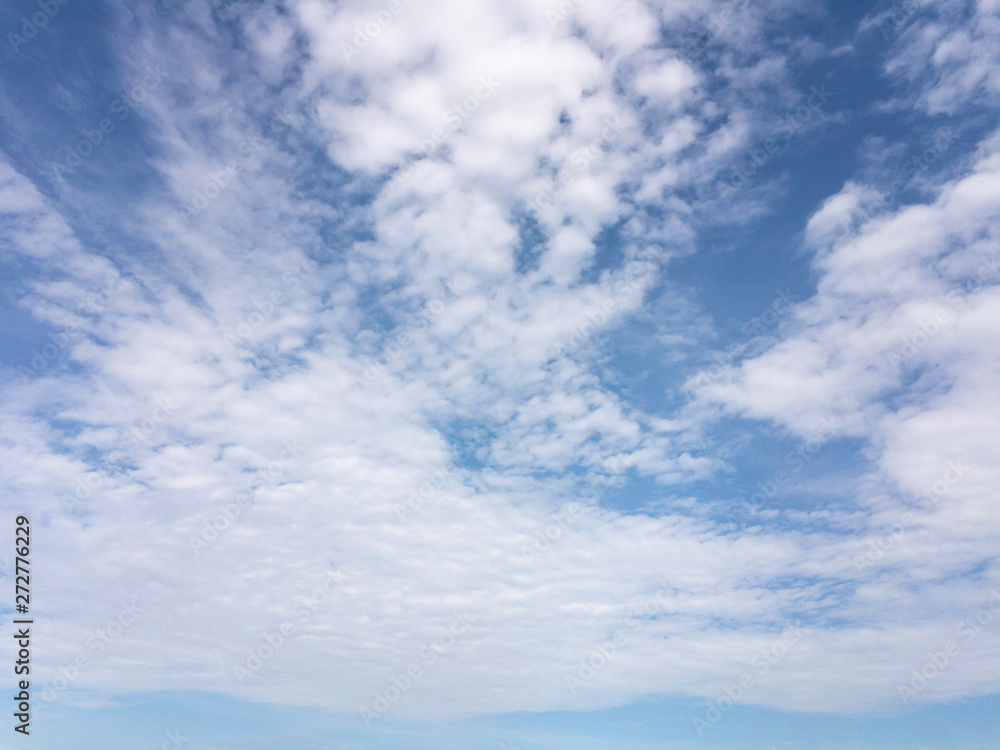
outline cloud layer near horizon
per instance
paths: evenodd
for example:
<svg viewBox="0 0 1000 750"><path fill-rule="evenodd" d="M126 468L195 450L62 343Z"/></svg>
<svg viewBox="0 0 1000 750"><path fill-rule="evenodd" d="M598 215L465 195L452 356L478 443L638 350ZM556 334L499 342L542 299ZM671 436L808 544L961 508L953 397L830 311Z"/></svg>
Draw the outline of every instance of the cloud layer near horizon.
<svg viewBox="0 0 1000 750"><path fill-rule="evenodd" d="M935 3L892 27L881 72L913 132L959 129L909 174L888 169L893 147L873 142L859 173L797 219L815 292L789 305L770 335L736 343L723 368L705 364L717 338L712 300L674 278L673 265L702 251L714 232L764 221L782 198L782 175L732 180L747 152L780 153L845 119L838 104L813 99L795 71L818 60L853 54L885 19L867 17L847 44L782 35L782 29L813 23L823 12L780 1L722 10L712 3L399 3L378 10L306 0L282 5L113 7L108 19L119 90L140 91L128 116L76 167L29 168L9 153L0 166L5 264L16 272L6 290L53 335L48 349L5 372L1 451L6 516L30 509L37 532L38 617L47 624L43 677L60 700L94 701L141 690L210 690L262 701L357 711L415 662L423 673L390 712L396 718L461 716L523 710L588 710L662 694L714 698L794 621L804 634L747 701L797 710L850 711L899 701L897 686L950 638L963 652L917 699L942 700L1000 691L997 628L959 637L957 624L983 610L1000 581L996 560L1000 451L998 237L1000 142L994 129L960 129L997 103L997 4ZM785 496L754 505L704 489L737 472L740 442L718 434L772 428L799 458L782 464ZM678 368L666 394L630 390L631 367L613 345L641 331L651 359ZM63 691L52 681L133 598L141 614ZM855 446L864 469L821 491L810 461L824 443ZM573 690L566 681L621 627L632 634L594 677ZM239 680L237 669L287 621L297 628L255 674ZM85 109L87 92L67 85L63 103L89 133L112 108ZM340 571L335 593L306 611L330 570ZM652 493L660 501L632 510L608 498ZM28 113L5 113L7 132L26 137ZM456 635L456 615L473 623Z"/></svg>

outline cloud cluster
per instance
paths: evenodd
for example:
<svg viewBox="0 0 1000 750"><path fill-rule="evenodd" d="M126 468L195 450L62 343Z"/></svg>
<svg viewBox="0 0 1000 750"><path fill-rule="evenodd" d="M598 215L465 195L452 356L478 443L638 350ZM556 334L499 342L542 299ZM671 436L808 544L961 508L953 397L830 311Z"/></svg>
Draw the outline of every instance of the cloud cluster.
<svg viewBox="0 0 1000 750"><path fill-rule="evenodd" d="M224 15L195 3L117 10L116 23L131 32L115 51L125 71L163 70L163 79L134 110L152 147L143 165L150 179L128 202L87 182L116 167L103 151L59 188L0 161L5 261L19 268L19 303L56 331L78 331L47 363L3 384L0 472L8 515L29 508L39 534L35 564L51 583L37 607L52 631L40 673L49 686L127 594L142 602L143 615L74 684L105 692L208 689L259 700L381 714L379 698L400 718L529 710L598 708L656 694L690 694L711 701L795 620L802 641L755 683L750 701L796 709L847 710L889 701L920 656L954 629L947 613L967 611L996 572L998 452L1000 355L988 345L1000 315L995 253L1000 205L1000 139L984 137L962 172L940 178L928 199L865 211L892 187L848 182L802 225L818 287L809 299L784 303L777 337L689 382L690 401L676 408L615 388L605 366L611 342L659 303L674 262L695 252L700 231L758 216L770 198L752 189L722 196L718 187L810 97L791 72L806 53L773 31L812 12L781 1L736 5L719 25L717 3L463 2L369 6L298 0L273 7L250 5ZM718 504L693 490L732 471L731 454L706 436L719 418L765 421L803 442L825 426L866 446L868 473L829 511L764 513L749 528L718 520ZM886 72L895 81L924 80L919 99L930 112L954 111L964 99L995 96L990 58L996 8L981 2L974 18L930 39L913 28L897 35ZM997 632L986 629L917 699L938 699L997 690ZM336 601L300 619L261 679L232 680L232 670L326 580L331 564L343 572ZM853 562L957 462L969 468L939 504L917 511L900 545L863 572ZM459 611L478 618L418 680L409 667ZM700 310L681 296L672 329L659 328L663 362L679 356L674 341L698 339ZM629 640L578 690L566 691L566 677L625 626ZM662 512L627 512L604 499L646 486L678 501ZM110 222L128 239L128 247L92 239ZM832 115L818 105L789 143Z"/></svg>

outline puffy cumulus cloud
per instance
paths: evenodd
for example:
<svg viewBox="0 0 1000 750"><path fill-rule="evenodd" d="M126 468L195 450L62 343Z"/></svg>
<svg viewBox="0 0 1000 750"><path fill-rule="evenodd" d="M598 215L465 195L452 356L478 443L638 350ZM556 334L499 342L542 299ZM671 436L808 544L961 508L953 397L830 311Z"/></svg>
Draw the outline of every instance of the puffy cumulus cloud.
<svg viewBox="0 0 1000 750"><path fill-rule="evenodd" d="M996 219L1000 197L997 153L983 157L972 173L943 187L934 203L907 206L887 216L858 223L866 191L853 183L823 204L807 225L806 238L814 244L819 281L816 297L797 306L788 322L788 333L772 350L730 368L724 377L706 390L706 398L723 401L753 417L775 419L806 435L823 415L835 417L852 434L866 435L884 414L883 396L921 386L940 386L973 373L967 360L984 356L975 338L962 335L962 327L975 319L980 305L990 305L996 279ZM912 375L923 376L914 385Z"/></svg>
<svg viewBox="0 0 1000 750"><path fill-rule="evenodd" d="M998 480L996 443L983 438L1000 428L996 382L1000 364L995 348L983 344L994 338L1000 297L1000 257L997 253L1000 213L1000 148L996 133L987 133L968 157L956 153L954 163L918 178L928 200L896 204L903 187L917 181L913 174L886 174L874 183L850 182L821 204L806 224L804 238L818 279L814 296L791 307L774 342L764 351L718 369L696 393L695 403L779 424L801 437L815 434L824 422L837 426L820 437L854 436L866 441L874 466L856 491L856 503L868 518L853 555L854 566L866 577L850 607L877 596L927 620L918 630L937 630L942 643L955 633L946 623L933 624L930 607L972 615L977 595L984 603L996 578L992 547L999 531L994 487ZM928 79L920 95L930 110L942 110L946 89L955 93L954 106L977 107L977 97L988 94L988 80L977 72L981 61L973 54L941 78ZM913 28L899 44L892 73L903 58L945 64L948 55L924 53L930 27ZM991 689L982 671L971 669L964 694ZM980 33L994 7L979 5L970 33ZM956 688L953 675L933 687L938 697ZM938 38L951 38L966 32L938 25ZM902 586L913 586L920 604L902 593ZM967 576L957 592L945 590L960 576ZM913 668L920 667L920 655L913 653ZM955 92L959 79L969 84Z"/></svg>
<svg viewBox="0 0 1000 750"><path fill-rule="evenodd" d="M52 632L39 671L48 687L133 596L140 613L73 683L107 692L200 689L348 712L366 706L413 662L424 671L390 715L412 717L605 706L657 693L715 696L793 618L802 618L804 638L752 700L795 708L840 709L870 705L909 670L913 641L938 637L941 617L919 627L883 607L885 591L908 606L897 567L875 581L859 582L852 558L865 553L867 538L825 528L807 531L758 524L741 533L712 521L710 503L687 503L665 513L623 513L600 504L601 490L632 474L669 486L727 470L702 437L698 415L651 413L607 385L598 369L599 346L635 315L677 255L691 252L699 226L688 190L712 182L796 95L781 54L765 47L766 29L793 13L786 4L743 5L692 54L658 31L666 21L701 29L719 6L524 2L351 5L302 0L280 9L242 5L223 20L205 9L122 11L130 42L117 51L125 66L164 65L167 83L142 105L154 184L119 205L71 193L57 203L6 163L0 169L10 257L30 268L20 302L49 324L80 329L51 364L4 386L1 465L7 515L28 505L38 532L34 561L49 582L36 607ZM944 503L919 519L898 559L918 557L944 533L955 542L927 576L981 557L992 523L974 502L993 478L994 454L974 442L995 411L987 392L997 363L979 348L997 306L992 286L964 287L993 231L996 162L985 153L972 173L943 187L935 200L865 224L852 218L865 197L852 187L826 204L808 226L822 283L815 298L797 307L784 341L703 389L701 399L805 433L826 414L881 446L876 479L900 490L938 481L927 460L939 429L955 439L937 458L969 466ZM569 690L594 648L623 626L636 634L595 680ZM950 696L988 688L979 659L939 683ZM128 250L83 241L101 216L131 238ZM962 305L917 347L916 337L957 288ZM79 306L105 289L116 268L127 283L93 310ZM602 257L601 232L618 226L617 261ZM877 399L905 381L910 389L896 409ZM916 351L888 357L907 335ZM452 633L456 616L472 626Z"/></svg>

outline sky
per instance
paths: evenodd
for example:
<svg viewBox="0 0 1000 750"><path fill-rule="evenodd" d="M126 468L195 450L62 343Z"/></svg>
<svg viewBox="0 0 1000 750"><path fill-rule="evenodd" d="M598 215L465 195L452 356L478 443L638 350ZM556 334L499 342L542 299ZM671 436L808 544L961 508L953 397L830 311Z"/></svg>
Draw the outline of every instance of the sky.
<svg viewBox="0 0 1000 750"><path fill-rule="evenodd" d="M0 748L436 750L991 750L1000 744L1000 48L1000 1L602 0L149 1L12 0L0 10L0 497L4 699L17 705L15 619L30 616L29 736L9 710L0 724ZM30 526L30 613L15 611L18 517Z"/></svg>

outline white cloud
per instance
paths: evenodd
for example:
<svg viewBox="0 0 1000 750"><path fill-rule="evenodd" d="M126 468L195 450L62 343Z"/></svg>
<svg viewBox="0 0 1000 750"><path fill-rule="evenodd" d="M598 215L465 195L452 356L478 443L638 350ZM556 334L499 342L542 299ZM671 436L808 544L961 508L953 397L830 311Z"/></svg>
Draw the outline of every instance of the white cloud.
<svg viewBox="0 0 1000 750"><path fill-rule="evenodd" d="M303 0L280 22L269 9L247 10L241 26L270 84L304 67L273 107L263 85L233 75L211 46L225 37L150 26L119 54L132 64L161 62L170 74L145 107L158 184L124 213L94 200L146 252L132 253L84 244L79 193L56 207L6 164L0 175L14 258L45 258L53 270L29 283L21 302L41 319L86 331L41 378L5 387L0 463L10 511L28 505L40 532L35 561L52 584L37 608L52 630L40 675L49 680L131 596L144 613L77 683L106 692L191 688L350 712L363 705L460 611L474 613L477 623L390 714L401 718L605 706L650 694L681 693L711 697L784 627L783 612L815 619L785 667L755 691L753 701L799 709L839 710L866 706L888 692L925 640L939 638L946 619L933 606L976 604L973 585L950 597L941 577L987 559L996 528L986 500L999 458L980 436L997 432L996 359L982 346L999 311L993 285L964 290L994 232L999 184L996 156L984 154L973 172L941 187L934 200L861 224L856 213L870 191L852 183L820 207L805 231L816 253L817 295L795 307L775 347L726 370L698 401L809 434L829 414L877 450L870 482L901 494L935 481L951 459L965 461L969 473L899 550L900 560L945 552L925 565L926 623L907 621L882 602L906 601L906 573L890 566L883 578L860 584L852 561L866 538L840 533L858 520L844 512L838 532L756 527L741 534L710 521L704 508L628 514L593 505L538 560L524 560L523 550L566 504L620 479L622 465L665 486L725 470L727 456L710 453L698 412L654 414L607 387L594 361L600 340L631 320L673 256L690 251L698 226L676 190L709 183L773 121L777 103L793 101L786 58L760 54L766 22L785 7L748 8L716 34L729 56L714 68L715 102L704 103L707 71L653 52L657 16L636 3L617 16L603 3L583 3L555 29L532 2L405 4L348 60L342 49L377 11ZM232 669L322 581L331 563L345 573L336 604L319 610L256 678L240 684ZM639 604L665 584L671 591L668 608L575 697L564 679ZM935 696L996 689L983 664L997 636L986 635ZM957 290L963 302L949 323L901 364L887 357ZM188 217L182 206L252 138L262 145L206 206ZM518 214L544 190L537 263L518 268ZM470 95L479 102L409 174L398 170ZM117 267L134 283L97 314L77 311ZM598 232L624 222L620 263L593 274ZM401 523L395 509L435 471L450 473L420 510ZM413 318L456 277L468 281L438 315ZM360 393L353 384L392 341L392 361ZM96 487L68 512L60 499L89 478ZM233 519L225 508L276 462ZM191 545L214 522L225 528L197 555ZM848 625L826 625L822 612L837 604ZM287 110L286 122L264 132L261 119ZM905 505L905 497L876 509L888 520ZM279 458L290 440L303 448L293 462ZM225 336L245 322L250 331L234 346ZM475 94L489 75L500 83L487 97ZM889 409L882 397L898 390L901 404ZM859 501L875 518L876 493ZM695 19L715 6L685 7ZM308 56L290 60L301 38Z"/></svg>

